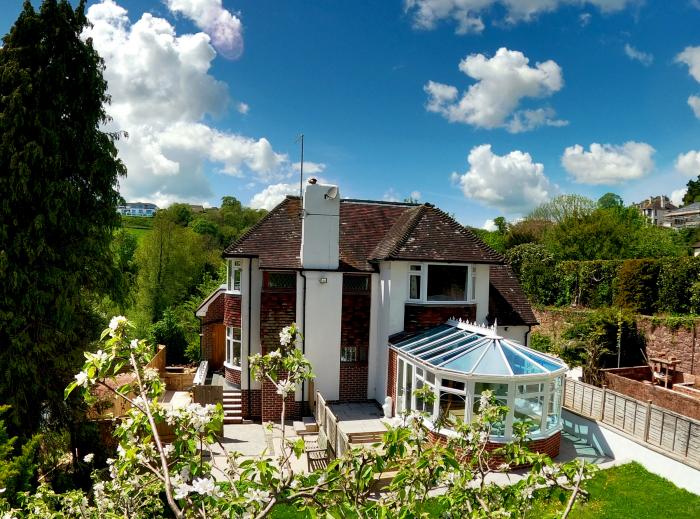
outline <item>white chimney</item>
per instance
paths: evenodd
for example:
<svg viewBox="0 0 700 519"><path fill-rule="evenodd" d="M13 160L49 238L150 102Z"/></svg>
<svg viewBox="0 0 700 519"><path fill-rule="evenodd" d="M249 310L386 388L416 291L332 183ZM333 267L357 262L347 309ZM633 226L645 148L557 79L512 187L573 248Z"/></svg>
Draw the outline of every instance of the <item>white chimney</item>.
<svg viewBox="0 0 700 519"><path fill-rule="evenodd" d="M336 270L339 265L339 225L340 195L337 186L317 184L315 179L310 179L304 190L302 222L301 264L303 269L325 269Z"/></svg>

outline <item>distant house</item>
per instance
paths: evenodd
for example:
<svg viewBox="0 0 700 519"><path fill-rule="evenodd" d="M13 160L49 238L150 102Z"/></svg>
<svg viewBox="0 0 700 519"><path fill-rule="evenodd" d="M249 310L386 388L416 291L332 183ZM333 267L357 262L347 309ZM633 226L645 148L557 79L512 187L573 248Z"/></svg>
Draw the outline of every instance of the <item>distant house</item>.
<svg viewBox="0 0 700 519"><path fill-rule="evenodd" d="M153 217L159 208L155 204L139 202L131 202L118 206L117 211L120 215L126 216L149 217Z"/></svg>
<svg viewBox="0 0 700 519"><path fill-rule="evenodd" d="M693 256L698 257L696 256L700 256L700 242L696 242L693 246L692 244L693 253Z"/></svg>
<svg viewBox="0 0 700 519"><path fill-rule="evenodd" d="M685 228L691 228L700 226L700 202L696 202L680 208L670 211L665 214L665 224L666 226L678 229Z"/></svg>
<svg viewBox="0 0 700 519"><path fill-rule="evenodd" d="M659 195L661 196L651 197L635 205L648 220L653 225L662 226L666 224L665 216L671 211L677 209L675 205L671 203L670 199L665 195Z"/></svg>
<svg viewBox="0 0 700 519"><path fill-rule="evenodd" d="M205 212L205 208L203 205L199 204L188 204L191 211L191 212L196 213L200 213Z"/></svg>

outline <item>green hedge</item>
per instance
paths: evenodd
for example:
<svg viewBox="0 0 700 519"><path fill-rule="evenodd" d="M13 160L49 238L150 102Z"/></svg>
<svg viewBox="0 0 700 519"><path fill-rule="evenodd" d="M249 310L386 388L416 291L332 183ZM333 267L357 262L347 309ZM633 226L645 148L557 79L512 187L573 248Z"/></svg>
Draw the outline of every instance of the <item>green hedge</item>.
<svg viewBox="0 0 700 519"><path fill-rule="evenodd" d="M575 306L598 308L614 305L645 314L660 312L680 314L700 312L700 257L685 257L654 259L567 261L556 262L541 245L526 244L509 250L506 254L525 292L533 303L540 305Z"/></svg>

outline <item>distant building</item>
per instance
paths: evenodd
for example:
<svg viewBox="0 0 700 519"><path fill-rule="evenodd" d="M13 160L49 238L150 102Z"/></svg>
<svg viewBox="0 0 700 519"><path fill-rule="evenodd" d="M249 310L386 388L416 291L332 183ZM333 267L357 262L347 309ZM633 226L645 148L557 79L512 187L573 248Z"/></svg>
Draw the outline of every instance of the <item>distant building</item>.
<svg viewBox="0 0 700 519"><path fill-rule="evenodd" d="M700 256L700 242L698 242L693 245L692 244L693 254L695 257Z"/></svg>
<svg viewBox="0 0 700 519"><path fill-rule="evenodd" d="M635 205L651 224L659 226L666 225L665 216L671 211L677 209L675 205L671 203L670 199L665 195L659 195L661 196L651 197Z"/></svg>
<svg viewBox="0 0 700 519"><path fill-rule="evenodd" d="M679 229L696 227L700 226L700 202L696 202L680 208L670 211L665 214L665 224L666 226Z"/></svg>
<svg viewBox="0 0 700 519"><path fill-rule="evenodd" d="M200 213L205 212L205 209L203 205L195 204L188 204L190 209L193 213Z"/></svg>
<svg viewBox="0 0 700 519"><path fill-rule="evenodd" d="M154 203L130 202L123 205L118 206L117 211L120 215L126 216L149 217L153 217L159 208Z"/></svg>

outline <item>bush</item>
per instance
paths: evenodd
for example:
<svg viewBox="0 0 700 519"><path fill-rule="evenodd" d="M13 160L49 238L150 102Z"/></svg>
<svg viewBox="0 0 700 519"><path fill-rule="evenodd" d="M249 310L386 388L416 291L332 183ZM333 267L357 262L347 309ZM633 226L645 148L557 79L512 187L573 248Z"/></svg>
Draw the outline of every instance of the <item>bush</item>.
<svg viewBox="0 0 700 519"><path fill-rule="evenodd" d="M555 268L556 264L553 256L544 246L532 243L528 243L514 247L506 252L506 256L515 274L519 279L525 293L534 303L546 305L554 303L557 295L557 284L555 274Z"/></svg>
<svg viewBox="0 0 700 519"><path fill-rule="evenodd" d="M590 261L569 261L561 262L557 265L555 276L558 286L556 298L556 305L580 305L593 308L610 306L613 302L614 284L621 262L616 260L594 260Z"/></svg>
<svg viewBox="0 0 700 519"><path fill-rule="evenodd" d="M614 305L648 315L654 313L658 307L659 262L655 260L625 260L621 267L616 280Z"/></svg>
<svg viewBox="0 0 700 519"><path fill-rule="evenodd" d="M658 306L658 310L676 313L686 313L691 312L693 288L700 274L700 258L692 257L681 257L660 260Z"/></svg>
<svg viewBox="0 0 700 519"><path fill-rule="evenodd" d="M174 314L171 310L166 310L163 315L162 319L151 326L149 338L155 345L166 345L166 360L167 364L182 364L186 362L185 352L188 345L184 330L177 321Z"/></svg>

